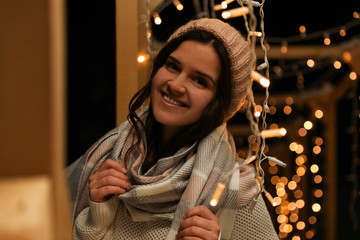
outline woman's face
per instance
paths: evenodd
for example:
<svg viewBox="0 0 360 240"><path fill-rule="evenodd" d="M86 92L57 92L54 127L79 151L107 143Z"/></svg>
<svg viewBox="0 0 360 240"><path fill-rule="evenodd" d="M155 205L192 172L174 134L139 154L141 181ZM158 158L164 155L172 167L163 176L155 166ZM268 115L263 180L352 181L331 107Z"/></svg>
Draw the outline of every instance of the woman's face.
<svg viewBox="0 0 360 240"><path fill-rule="evenodd" d="M218 79L221 71L221 66L219 57L213 47L196 41L189 40L183 42L168 58L163 66L157 72L154 76L151 89L151 98L153 113L156 120L164 126L163 132L164 138L170 138L183 128L198 121L207 106L215 96Z"/></svg>

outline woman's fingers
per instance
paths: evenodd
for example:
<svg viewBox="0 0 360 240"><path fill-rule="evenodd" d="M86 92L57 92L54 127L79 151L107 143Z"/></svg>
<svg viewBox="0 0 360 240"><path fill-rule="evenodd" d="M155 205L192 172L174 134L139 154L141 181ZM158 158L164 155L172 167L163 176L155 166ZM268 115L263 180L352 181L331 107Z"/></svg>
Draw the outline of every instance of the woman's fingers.
<svg viewBox="0 0 360 240"><path fill-rule="evenodd" d="M93 175L89 177L89 185L90 199L95 202L102 202L107 200L109 195L117 194L121 194L125 192L132 185L129 179L126 175L126 170L123 165L113 160L108 159L99 167Z"/></svg>
<svg viewBox="0 0 360 240"><path fill-rule="evenodd" d="M220 233L220 230L218 218L207 208L204 206L198 206L189 210L185 216L183 221L180 226L178 232L177 239L212 239L217 240Z"/></svg>
<svg viewBox="0 0 360 240"><path fill-rule="evenodd" d="M124 173L122 174L126 174L127 171L123 164L120 163L116 161L111 159L106 159L102 164L97 170L98 171L102 171L106 169L112 168L118 171Z"/></svg>

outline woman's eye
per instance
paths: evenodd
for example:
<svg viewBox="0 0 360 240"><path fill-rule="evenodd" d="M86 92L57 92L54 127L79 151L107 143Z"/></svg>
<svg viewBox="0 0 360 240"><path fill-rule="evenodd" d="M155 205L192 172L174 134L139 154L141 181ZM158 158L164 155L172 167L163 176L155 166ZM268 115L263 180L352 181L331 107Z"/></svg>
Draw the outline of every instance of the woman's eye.
<svg viewBox="0 0 360 240"><path fill-rule="evenodd" d="M165 65L168 70L174 71L178 71L179 69L177 65L175 63L171 62L166 62Z"/></svg>
<svg viewBox="0 0 360 240"><path fill-rule="evenodd" d="M208 87L208 84L206 80L202 78L195 78L194 81L198 84L204 87Z"/></svg>

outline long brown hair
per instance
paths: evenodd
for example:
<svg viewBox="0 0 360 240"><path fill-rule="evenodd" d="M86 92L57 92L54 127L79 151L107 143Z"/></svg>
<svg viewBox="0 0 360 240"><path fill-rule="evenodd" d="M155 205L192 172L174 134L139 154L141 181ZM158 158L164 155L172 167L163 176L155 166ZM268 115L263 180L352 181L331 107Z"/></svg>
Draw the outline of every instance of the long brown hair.
<svg viewBox="0 0 360 240"><path fill-rule="evenodd" d="M125 163L127 163L130 152L140 144L140 140L144 132L147 144L148 154L144 164L150 166L152 161L162 157L168 156L173 154L182 147L191 145L199 141L220 125L225 121L225 114L230 105L231 93L231 81L230 64L228 54L223 44L214 36L208 32L201 30L194 30L188 32L183 35L168 42L161 50L155 59L151 75L149 80L132 98L129 104L129 109L128 120L132 125L138 140L128 151L125 157ZM151 103L151 98L148 114L144 123L136 113L150 97L152 82L154 76L157 72L165 63L170 54L176 50L181 43L188 40L191 40L210 45L215 49L219 57L221 65L221 70L215 96L206 108L201 118L195 123L189 126L183 131L172 138L162 150L158 149L161 133L158 129L161 129L161 123L157 122L153 115Z"/></svg>

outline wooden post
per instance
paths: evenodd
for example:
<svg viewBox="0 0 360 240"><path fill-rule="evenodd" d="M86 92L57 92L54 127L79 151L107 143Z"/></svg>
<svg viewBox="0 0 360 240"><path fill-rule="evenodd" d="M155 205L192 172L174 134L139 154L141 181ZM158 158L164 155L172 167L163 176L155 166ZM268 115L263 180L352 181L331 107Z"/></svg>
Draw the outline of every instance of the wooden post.
<svg viewBox="0 0 360 240"><path fill-rule="evenodd" d="M1 143L0 157L2 164L0 171L0 190L1 194L0 203L0 239L71 239L70 208L64 173L65 161L65 62L64 0L17 1L3 0L0 3L0 108L1 116L0 121Z"/></svg>

